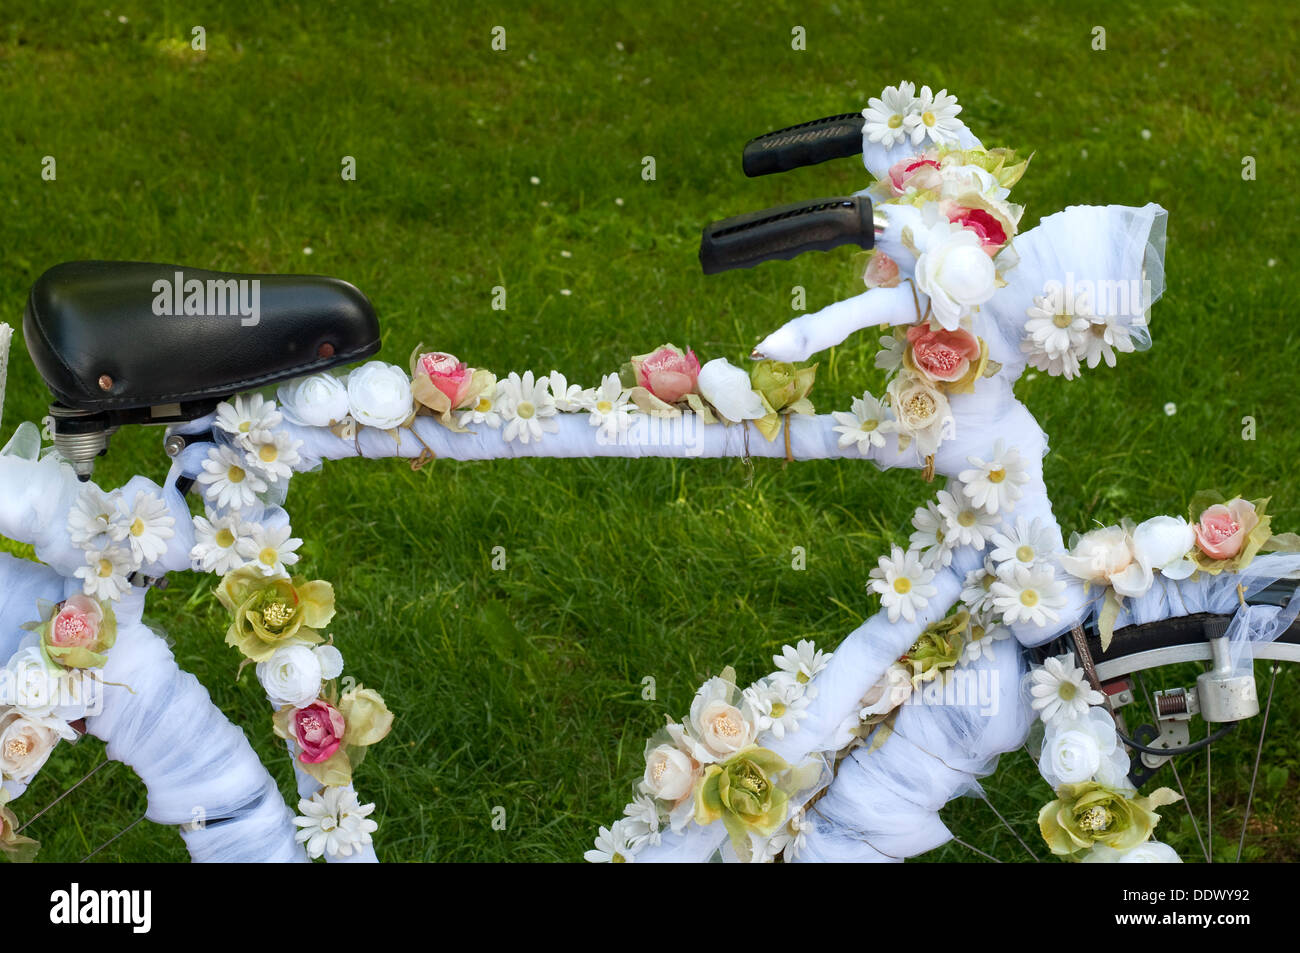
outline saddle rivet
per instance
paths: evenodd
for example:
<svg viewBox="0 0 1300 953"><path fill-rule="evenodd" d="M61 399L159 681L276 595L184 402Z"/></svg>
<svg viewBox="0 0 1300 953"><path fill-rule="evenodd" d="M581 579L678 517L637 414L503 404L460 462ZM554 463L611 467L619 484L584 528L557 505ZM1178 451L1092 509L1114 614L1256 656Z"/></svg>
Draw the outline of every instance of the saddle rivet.
<svg viewBox="0 0 1300 953"><path fill-rule="evenodd" d="M102 391L110 391L113 385L113 380L109 375L105 374L98 377L98 385Z"/></svg>
<svg viewBox="0 0 1300 953"><path fill-rule="evenodd" d="M318 348L318 357L324 359L332 357L335 352L334 346L330 343L326 342L321 344Z"/></svg>

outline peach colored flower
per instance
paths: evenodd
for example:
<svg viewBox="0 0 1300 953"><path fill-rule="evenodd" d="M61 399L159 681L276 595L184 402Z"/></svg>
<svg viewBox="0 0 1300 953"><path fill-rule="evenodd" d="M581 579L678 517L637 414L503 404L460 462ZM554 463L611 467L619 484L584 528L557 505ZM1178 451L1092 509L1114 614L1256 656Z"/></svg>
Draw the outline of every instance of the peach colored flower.
<svg viewBox="0 0 1300 953"><path fill-rule="evenodd" d="M1259 522L1255 506L1250 502L1238 497L1225 504L1216 504L1203 511L1194 529L1197 546L1208 556L1215 560L1230 559L1240 552L1249 534Z"/></svg>

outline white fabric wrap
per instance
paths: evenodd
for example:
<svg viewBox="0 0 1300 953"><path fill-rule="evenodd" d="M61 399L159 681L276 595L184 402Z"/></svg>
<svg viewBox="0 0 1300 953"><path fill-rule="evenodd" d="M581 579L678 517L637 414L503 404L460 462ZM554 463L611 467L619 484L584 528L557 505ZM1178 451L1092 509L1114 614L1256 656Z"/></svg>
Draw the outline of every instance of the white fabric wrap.
<svg viewBox="0 0 1300 953"><path fill-rule="evenodd" d="M136 589L115 606L119 634L103 671L106 684L103 711L86 719L88 731L105 742L109 757L127 763L147 786L149 820L168 825L193 825L180 832L195 861L306 861L305 849L295 842L292 816L274 782L239 728L230 723L195 677L180 670L164 640L141 622L144 592ZM6 661L26 634L19 625L37 618L37 598L57 602L80 590L80 579L69 578L85 557L66 540L66 520L80 487L72 471L50 455L38 462L12 456L0 456L0 535L31 544L47 566L0 555L0 656ZM189 569L189 550L193 543L189 515L179 494L170 486L164 496L177 521L169 549L152 570ZM127 485L129 492L146 487L158 489L138 477Z"/></svg>
<svg viewBox="0 0 1300 953"><path fill-rule="evenodd" d="M1006 274L1007 283L974 316L974 327L1001 368L995 376L977 381L974 392L949 398L957 432L934 453L935 473L954 478L974 455L988 460L998 439L1021 454L1028 478L1009 520L1041 518L1059 550L1065 546L1042 479L1042 459L1048 449L1046 436L1012 389L1026 365L1020 346L1028 307L1052 282L1132 287L1146 281L1141 303L1147 308L1162 295L1165 210L1153 203L1142 208L1075 206L1050 216L1013 241L1019 263ZM996 700L990 713L979 706L909 705L899 717L896 734L870 755L858 751L844 762L827 795L815 806L803 856L809 859L897 860L935 847L949 838L936 812L950 797L978 789L975 778L992 770L999 754L1021 745L1031 722L1019 686L1022 662L1010 643L996 653L996 662L978 661L972 668L998 674ZM465 461L526 457L782 457L786 451L783 436L770 443L743 426L703 425L692 414L669 420L638 415L624 438L606 441L582 414L561 414L558 431L526 445L503 441L500 430L479 426L473 434L455 434L426 416L414 420L411 433L360 428L354 439L340 439L324 428L287 427L303 444L301 469L311 469L326 459L419 456L427 447L438 457ZM817 681L818 693L798 731L768 745L790 761L831 749L836 730L870 688L930 623L943 618L957 601L965 574L982 563L982 553L968 547L955 553L952 566L936 574L937 595L913 623L890 623L882 612L849 634ZM832 345L864 327L914 323L918 317L910 288L874 289L786 325L814 349ZM832 416L790 416L790 453L796 459L863 458L857 448L839 449ZM638 854L638 860L706 860L726 839L720 825L691 827ZM1093 607L1078 584L1071 584L1058 622L1045 626L1015 624L1013 634L1026 646L1042 644L1081 621ZM899 452L896 434L868 456L879 468L920 467L925 463L913 446ZM206 453L206 444L187 449L178 468L193 476ZM1134 334L1140 348L1149 344L1145 314L1138 314Z"/></svg>

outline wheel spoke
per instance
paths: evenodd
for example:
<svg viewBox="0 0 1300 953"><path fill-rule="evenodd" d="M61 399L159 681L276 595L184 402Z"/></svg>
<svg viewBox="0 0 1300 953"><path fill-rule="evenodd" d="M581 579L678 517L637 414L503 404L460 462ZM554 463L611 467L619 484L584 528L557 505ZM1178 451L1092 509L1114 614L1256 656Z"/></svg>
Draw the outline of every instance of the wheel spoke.
<svg viewBox="0 0 1300 953"><path fill-rule="evenodd" d="M117 763L110 760L105 760L100 762L88 772L79 780L73 784L47 805L29 818L19 827L15 833L20 833L36 820L55 806L106 765Z"/></svg>
<svg viewBox="0 0 1300 953"><path fill-rule="evenodd" d="M1024 849L1036 863L1041 862L1039 858L996 808L985 793L983 800L998 818L1004 826L1020 844Z"/></svg>
<svg viewBox="0 0 1300 953"><path fill-rule="evenodd" d="M954 836L952 841L980 855L990 861L998 863L1002 863L1002 861L978 848L966 842L959 838Z"/></svg>
<svg viewBox="0 0 1300 953"><path fill-rule="evenodd" d="M89 860L98 853L123 836L132 829L146 819L146 814L142 813L139 817L124 828L107 841L102 844L93 850L80 861L84 863Z"/></svg>
<svg viewBox="0 0 1300 953"><path fill-rule="evenodd" d="M1280 665L1276 662L1271 665L1271 673L1270 684L1261 727L1244 816L1236 859L1237 864L1241 862L1253 798L1257 780L1264 742L1267 730L1272 699Z"/></svg>

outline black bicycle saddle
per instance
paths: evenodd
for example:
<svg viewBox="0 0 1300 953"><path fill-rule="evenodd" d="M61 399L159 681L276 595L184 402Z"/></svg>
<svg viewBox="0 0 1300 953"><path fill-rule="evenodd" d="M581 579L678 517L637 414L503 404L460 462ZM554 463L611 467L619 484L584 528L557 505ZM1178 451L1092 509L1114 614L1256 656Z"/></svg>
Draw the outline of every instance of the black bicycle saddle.
<svg viewBox="0 0 1300 953"><path fill-rule="evenodd" d="M165 264L105 261L75 261L57 265L43 274L32 287L24 315L24 337L34 363L60 404L79 412L100 413L179 405L200 407L234 394L366 358L380 350L378 321L370 301L354 286L334 278L304 275L260 275L225 273Z"/></svg>

